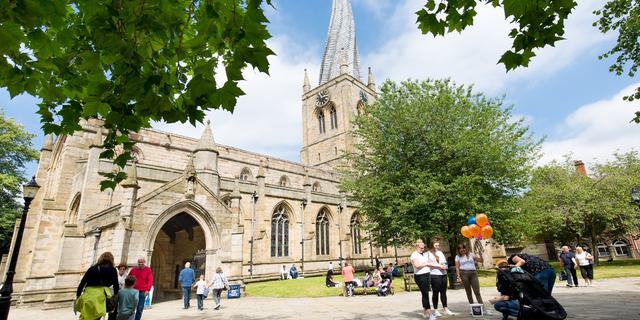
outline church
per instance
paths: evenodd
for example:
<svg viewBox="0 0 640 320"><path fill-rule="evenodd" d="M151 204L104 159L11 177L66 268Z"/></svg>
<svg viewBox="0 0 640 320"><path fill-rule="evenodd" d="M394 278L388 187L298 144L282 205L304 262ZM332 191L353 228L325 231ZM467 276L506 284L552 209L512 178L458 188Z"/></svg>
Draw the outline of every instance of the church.
<svg viewBox="0 0 640 320"><path fill-rule="evenodd" d="M213 126L207 124L199 140L148 128L130 136L135 142L134 159L124 168L129 177L114 190L100 191L101 174L119 170L110 161L99 158L104 132L99 119L81 123L83 129L69 136L47 136L41 150L36 179L41 188L30 206L14 283L16 300L22 304L38 304L48 308L67 304L75 298L75 290L84 272L102 252L111 251L117 262L133 266L143 256L154 272L154 301L180 297L176 274L186 261L190 261L197 274L204 274L209 280L220 265L233 282L277 278L283 265L289 267L294 264L307 275L324 272L330 261L348 260L358 267L371 266L376 255L390 263L394 256L406 257L411 249L374 247L367 241L357 203L351 203L339 189L340 175L337 169L345 152L353 150L354 139L350 131L353 119L376 99L376 88L370 68L366 83L362 79L350 0L334 0L326 45L317 86L312 87L306 70L303 78L301 107L303 140L299 163L215 143Z"/></svg>

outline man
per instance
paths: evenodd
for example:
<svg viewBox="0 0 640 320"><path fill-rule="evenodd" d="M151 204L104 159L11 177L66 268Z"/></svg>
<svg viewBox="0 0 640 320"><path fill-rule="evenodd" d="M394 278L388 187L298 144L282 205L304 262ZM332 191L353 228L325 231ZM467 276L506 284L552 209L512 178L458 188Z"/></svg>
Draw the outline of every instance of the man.
<svg viewBox="0 0 640 320"><path fill-rule="evenodd" d="M145 258L139 258L137 261L137 267L132 268L128 275L135 277L136 279L135 283L133 288L139 291L139 295L138 304L136 309L135 320L140 320L142 316L143 311L146 298L153 284L153 278L151 269L147 266Z"/></svg>
<svg viewBox="0 0 640 320"><path fill-rule="evenodd" d="M493 304L495 309L503 315L502 319L507 320L510 316L517 317L519 312L520 305L516 297L516 291L504 278L500 276L500 272L509 272L510 266L506 260L499 260L496 264L498 271L497 280L496 285L500 295L489 300L490 303Z"/></svg>
<svg viewBox="0 0 640 320"><path fill-rule="evenodd" d="M280 279L282 280L286 280L288 277L288 273L286 269L286 266L284 265L282 265L282 267L280 271L281 276Z"/></svg>
<svg viewBox="0 0 640 320"><path fill-rule="evenodd" d="M183 297L184 309L188 309L190 306L191 287L195 281L195 272L189 267L191 266L190 262L185 262L185 268L181 270L179 276L179 280L181 284L183 291Z"/></svg>
<svg viewBox="0 0 640 320"><path fill-rule="evenodd" d="M577 277L576 268L578 268L578 264L574 253L569 250L571 249L567 246L563 246L559 257L560 265L564 270L567 275L567 287L571 287L574 285L578 288L578 281Z"/></svg>

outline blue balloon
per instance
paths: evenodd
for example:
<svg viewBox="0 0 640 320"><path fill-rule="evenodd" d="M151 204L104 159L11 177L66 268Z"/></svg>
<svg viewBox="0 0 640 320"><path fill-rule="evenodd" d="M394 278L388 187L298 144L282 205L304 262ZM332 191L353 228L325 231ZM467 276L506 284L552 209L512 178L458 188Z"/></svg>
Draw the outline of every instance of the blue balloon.
<svg viewBox="0 0 640 320"><path fill-rule="evenodd" d="M468 225L476 224L476 220L475 216L470 216L468 219Z"/></svg>

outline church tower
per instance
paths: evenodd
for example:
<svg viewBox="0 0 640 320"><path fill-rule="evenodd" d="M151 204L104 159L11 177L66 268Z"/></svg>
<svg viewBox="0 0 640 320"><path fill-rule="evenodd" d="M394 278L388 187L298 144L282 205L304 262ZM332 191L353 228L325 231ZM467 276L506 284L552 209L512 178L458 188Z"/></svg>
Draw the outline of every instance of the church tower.
<svg viewBox="0 0 640 320"><path fill-rule="evenodd" d="M352 151L354 142L351 133L352 123L356 115L364 111L365 107L375 99L376 94L371 69L369 69L368 84L364 84L361 79L359 55L356 44L355 27L350 0L333 0L332 11L327 39L320 72L318 86L312 89L305 69L302 100L303 132L303 146L301 152L301 162L306 165L315 166L327 165L334 166L338 164L346 151Z"/></svg>

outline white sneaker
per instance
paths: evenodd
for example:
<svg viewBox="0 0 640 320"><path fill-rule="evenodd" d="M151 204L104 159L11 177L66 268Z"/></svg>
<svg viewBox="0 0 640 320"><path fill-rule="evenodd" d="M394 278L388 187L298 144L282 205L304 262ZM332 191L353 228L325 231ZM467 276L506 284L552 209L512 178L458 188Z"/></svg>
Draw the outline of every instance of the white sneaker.
<svg viewBox="0 0 640 320"><path fill-rule="evenodd" d="M436 320L436 315L433 313L429 316L429 320Z"/></svg>
<svg viewBox="0 0 640 320"><path fill-rule="evenodd" d="M484 309L484 315L489 316L493 315L493 312L492 311L488 309Z"/></svg>
<svg viewBox="0 0 640 320"><path fill-rule="evenodd" d="M450 309L446 309L442 311L444 312L443 313L446 315L457 315L457 313L455 313L449 310Z"/></svg>
<svg viewBox="0 0 640 320"><path fill-rule="evenodd" d="M443 315L437 310L436 310L431 314L434 315L436 317L440 317Z"/></svg>

